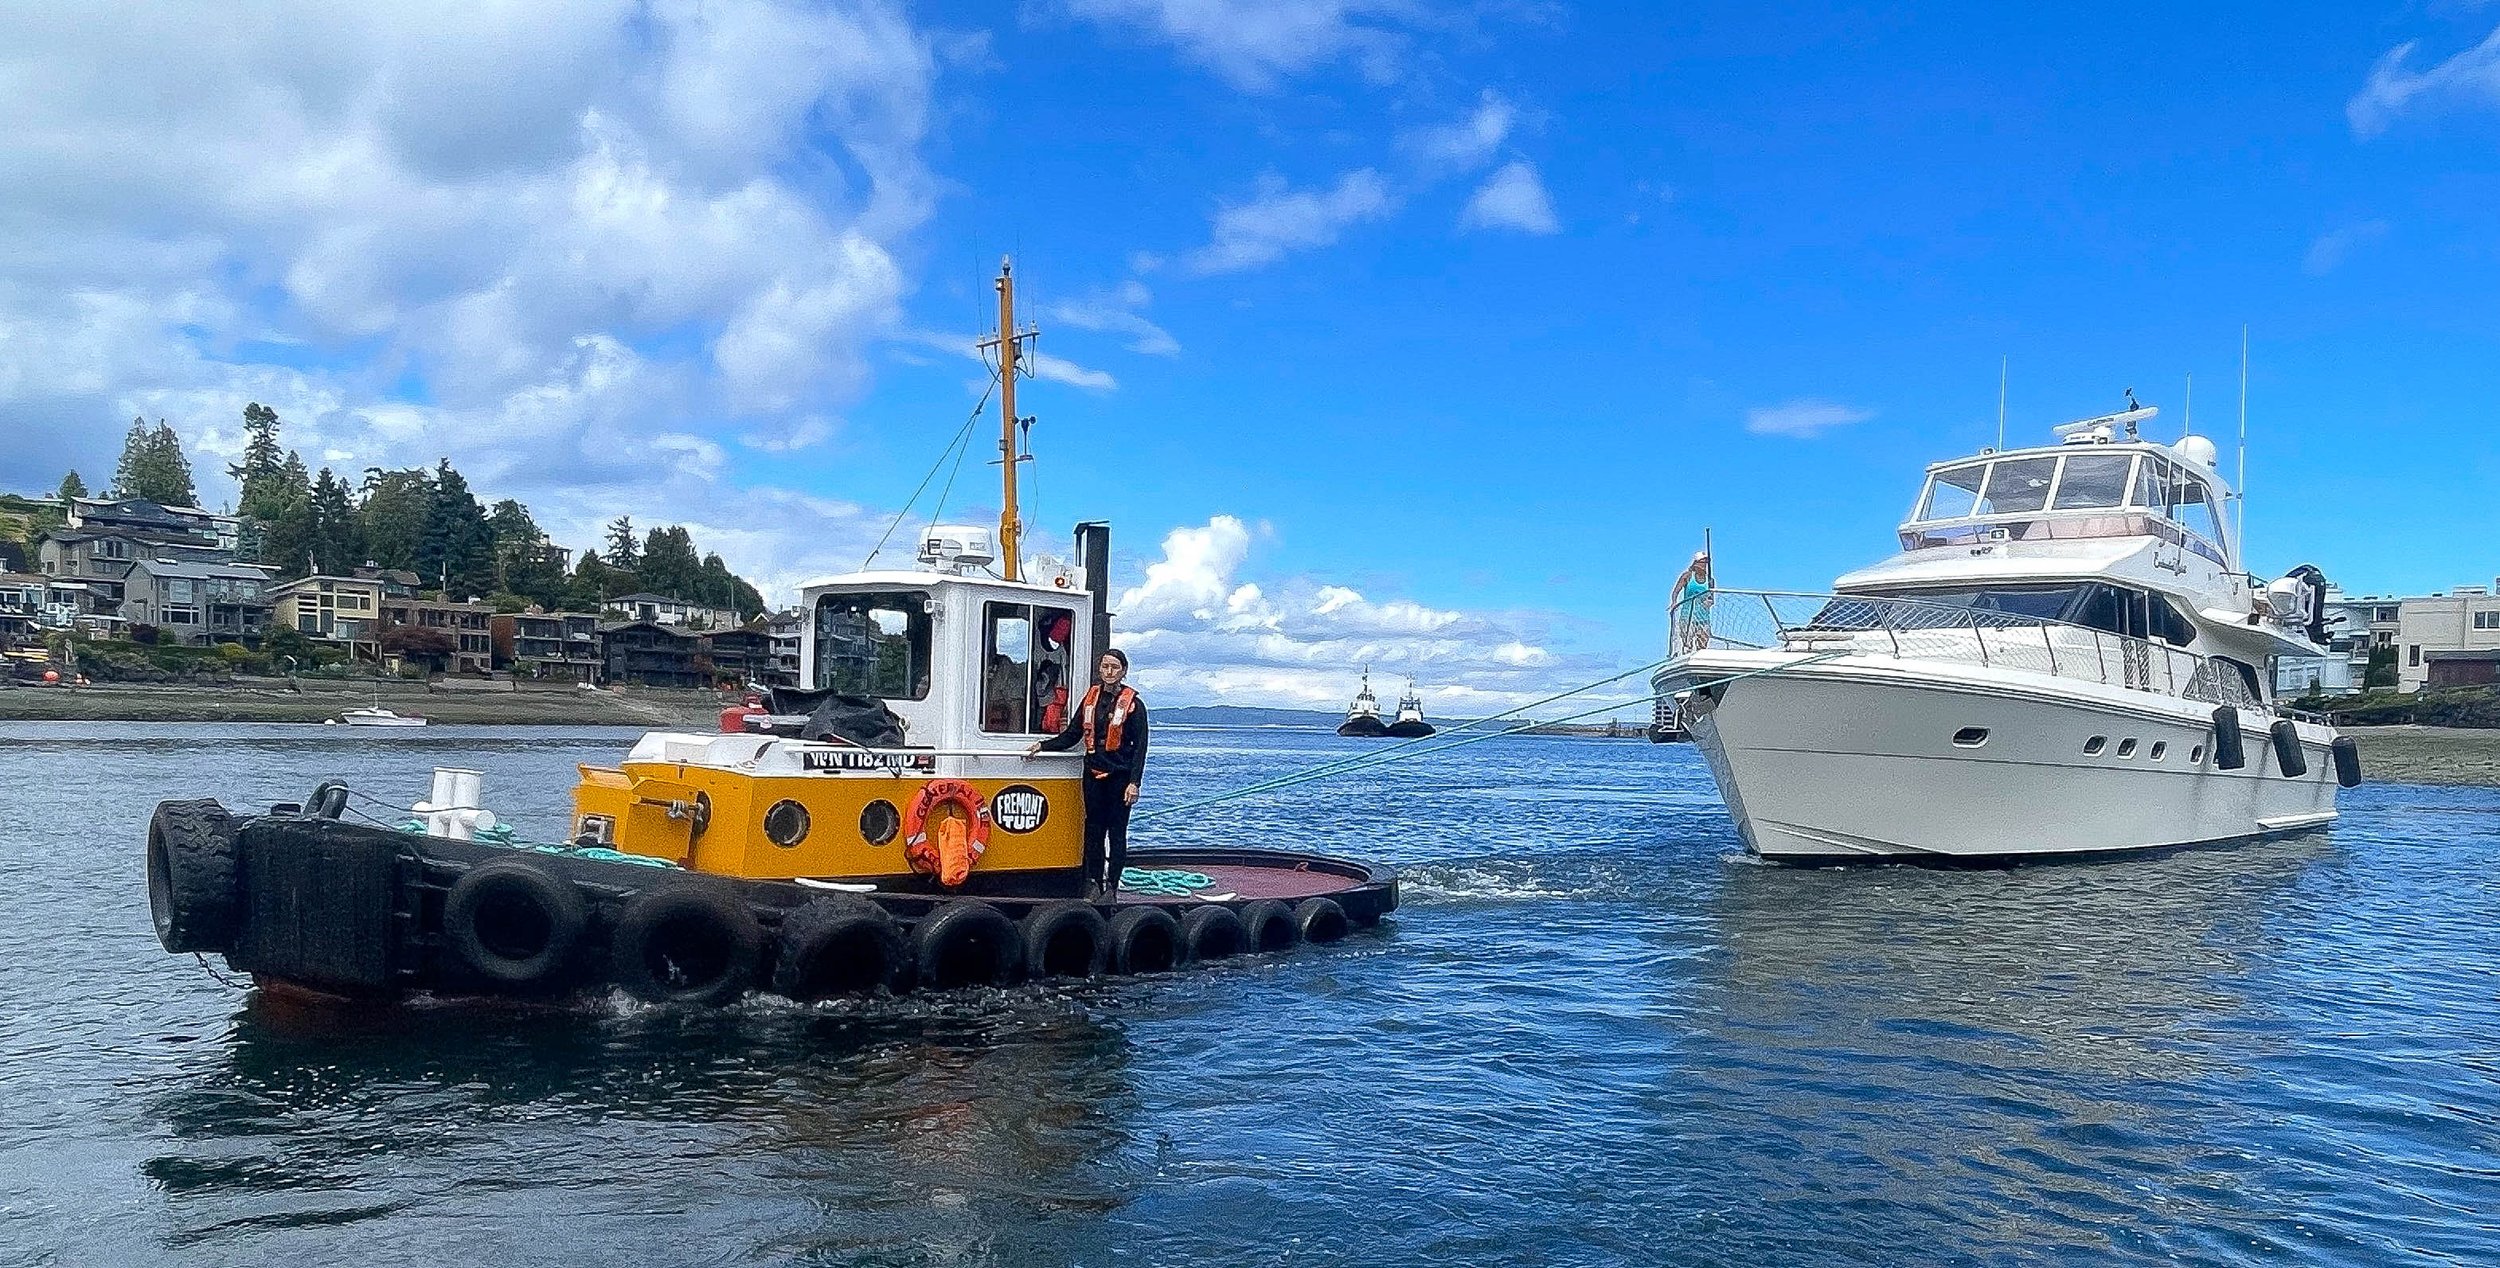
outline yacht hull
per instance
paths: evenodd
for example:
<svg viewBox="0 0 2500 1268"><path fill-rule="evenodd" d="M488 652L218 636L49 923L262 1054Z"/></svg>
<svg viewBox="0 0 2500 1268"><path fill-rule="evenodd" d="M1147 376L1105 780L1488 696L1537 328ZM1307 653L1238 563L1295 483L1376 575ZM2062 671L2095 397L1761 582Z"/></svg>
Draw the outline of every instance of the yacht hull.
<svg viewBox="0 0 2500 1268"><path fill-rule="evenodd" d="M2332 729L2295 722L2307 771L2286 776L2267 740L2271 716L2243 713L2246 765L2225 771L2215 762L2212 706L2163 695L1979 667L1917 665L1860 656L1818 662L1787 652L1704 651L1673 661L1655 680L1661 692L1695 691L1683 704L1683 722L1707 761L1747 849L1768 860L1807 862L1882 859L2010 859L2114 853L2243 840L2319 826L2336 818Z"/></svg>

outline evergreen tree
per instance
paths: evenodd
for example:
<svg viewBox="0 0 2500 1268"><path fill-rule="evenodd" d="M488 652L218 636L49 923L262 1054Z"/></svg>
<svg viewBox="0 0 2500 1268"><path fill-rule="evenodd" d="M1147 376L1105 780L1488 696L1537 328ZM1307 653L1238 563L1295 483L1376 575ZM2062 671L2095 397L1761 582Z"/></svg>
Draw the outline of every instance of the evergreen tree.
<svg viewBox="0 0 2500 1268"><path fill-rule="evenodd" d="M83 498L88 496L87 486L76 471L72 469L66 475L59 486L58 495L65 503L73 498Z"/></svg>
<svg viewBox="0 0 2500 1268"><path fill-rule="evenodd" d="M605 562L615 569L630 571L637 567L637 545L630 516L621 515L607 525Z"/></svg>
<svg viewBox="0 0 2500 1268"><path fill-rule="evenodd" d="M260 513L249 522L260 524L257 559L287 578L299 577L327 562L317 558L320 536L312 502L312 485L299 454L289 452L275 470L264 475L258 490Z"/></svg>
<svg viewBox="0 0 2500 1268"><path fill-rule="evenodd" d="M600 612L607 599L635 592L640 588L633 572L613 568L595 552L584 551L563 596L562 608L579 612Z"/></svg>
<svg viewBox="0 0 2500 1268"><path fill-rule="evenodd" d="M346 483L325 466L313 482L309 498L312 530L312 546L318 568L322 572L345 575L365 559L362 521Z"/></svg>
<svg viewBox="0 0 2500 1268"><path fill-rule="evenodd" d="M431 475L422 468L389 471L370 467L365 474L360 516L366 558L386 568L415 570L433 508L434 492Z"/></svg>
<svg viewBox="0 0 2500 1268"><path fill-rule="evenodd" d="M692 598L700 579L701 565L688 531L681 526L666 526L649 530L635 571L640 584L651 592L677 598Z"/></svg>
<svg viewBox="0 0 2500 1268"><path fill-rule="evenodd" d="M247 519L273 520L284 499L284 494L273 486L273 480L280 475L287 458L279 444L280 419L274 410L255 402L246 406L243 416L247 438L241 462L227 466L227 473L240 483L236 514Z"/></svg>
<svg viewBox="0 0 2500 1268"><path fill-rule="evenodd" d="M489 593L496 587L493 569L493 535L483 510L462 475L444 458L434 473L432 501L418 552L418 572L426 580L443 586L445 599L462 599Z"/></svg>
<svg viewBox="0 0 2500 1268"><path fill-rule="evenodd" d="M561 608L567 596L567 578L551 554L550 544L524 505L511 498L498 501L486 519L492 536L496 583L502 593L517 595L548 608Z"/></svg>
<svg viewBox="0 0 2500 1268"><path fill-rule="evenodd" d="M143 419L134 418L117 469L112 495L117 498L138 498L166 505L191 506L197 503L191 470L176 433L162 419L154 429L147 428Z"/></svg>

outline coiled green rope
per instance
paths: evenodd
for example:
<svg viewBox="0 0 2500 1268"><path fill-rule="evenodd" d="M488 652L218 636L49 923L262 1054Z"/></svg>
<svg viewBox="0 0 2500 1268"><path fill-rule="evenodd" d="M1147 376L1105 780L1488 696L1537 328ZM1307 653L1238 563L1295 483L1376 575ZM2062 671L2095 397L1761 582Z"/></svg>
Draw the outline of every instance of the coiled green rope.
<svg viewBox="0 0 2500 1268"><path fill-rule="evenodd" d="M1215 879L1205 874L1177 869L1147 869L1123 867L1119 889L1125 893L1172 897L1187 897L1212 887Z"/></svg>

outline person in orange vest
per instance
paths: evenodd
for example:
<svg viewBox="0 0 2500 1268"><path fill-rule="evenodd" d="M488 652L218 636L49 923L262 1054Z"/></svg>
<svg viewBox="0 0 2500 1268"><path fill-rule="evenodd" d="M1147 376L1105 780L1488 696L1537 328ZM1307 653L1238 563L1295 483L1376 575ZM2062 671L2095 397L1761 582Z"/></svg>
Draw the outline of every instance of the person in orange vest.
<svg viewBox="0 0 2500 1268"><path fill-rule="evenodd" d="M1085 760L1082 782L1084 811L1084 869L1100 901L1114 900L1125 861L1129 817L1139 795L1149 738L1147 710L1135 691L1124 684L1130 664L1124 652L1110 648L1098 659L1097 684L1089 689L1062 731L1027 748L1026 756L1081 747Z"/></svg>

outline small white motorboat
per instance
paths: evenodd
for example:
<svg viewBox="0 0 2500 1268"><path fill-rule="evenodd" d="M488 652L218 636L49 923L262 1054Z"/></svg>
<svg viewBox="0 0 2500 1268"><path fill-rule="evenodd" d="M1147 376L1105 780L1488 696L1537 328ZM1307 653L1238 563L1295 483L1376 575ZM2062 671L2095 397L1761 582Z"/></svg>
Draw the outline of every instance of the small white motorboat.
<svg viewBox="0 0 2500 1268"><path fill-rule="evenodd" d="M373 706L349 709L342 712L340 720L350 726L385 727L416 727L428 725L428 720L422 715L402 715L386 708Z"/></svg>

